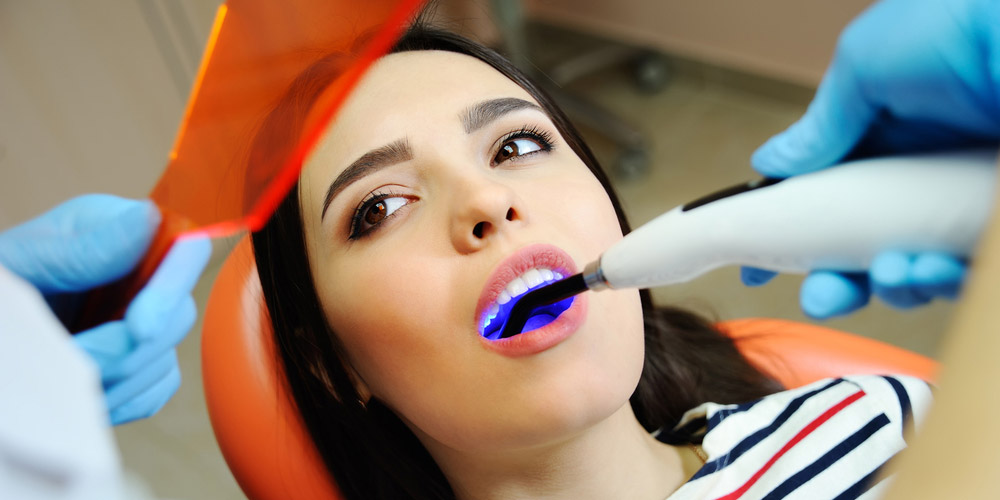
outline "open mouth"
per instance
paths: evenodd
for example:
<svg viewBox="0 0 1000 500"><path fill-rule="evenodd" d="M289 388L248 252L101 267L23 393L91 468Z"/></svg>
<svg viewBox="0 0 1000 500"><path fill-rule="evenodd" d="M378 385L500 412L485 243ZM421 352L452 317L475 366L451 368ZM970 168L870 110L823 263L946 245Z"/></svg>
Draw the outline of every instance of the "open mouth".
<svg viewBox="0 0 1000 500"><path fill-rule="evenodd" d="M480 334L488 340L500 340L506 322L513 307L522 296L529 291L563 279L563 275L557 271L543 267L537 267L528 270L508 283L504 290L500 292L495 302L489 307L480 324ZM551 323L572 305L574 299L572 297L559 302L538 308L533 310L521 333L541 328Z"/></svg>

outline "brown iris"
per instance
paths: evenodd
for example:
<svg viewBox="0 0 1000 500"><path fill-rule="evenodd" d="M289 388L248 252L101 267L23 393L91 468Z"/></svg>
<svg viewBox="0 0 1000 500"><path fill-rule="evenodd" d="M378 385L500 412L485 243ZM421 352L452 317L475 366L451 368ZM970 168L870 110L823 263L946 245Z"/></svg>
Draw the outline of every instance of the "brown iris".
<svg viewBox="0 0 1000 500"><path fill-rule="evenodd" d="M366 213L364 219L367 224L373 225L377 224L385 218L387 214L387 207L385 201L379 201L371 206Z"/></svg>
<svg viewBox="0 0 1000 500"><path fill-rule="evenodd" d="M494 160L497 164L501 163L511 158L515 157L519 155L519 149L515 142L508 142L503 145L497 153Z"/></svg>

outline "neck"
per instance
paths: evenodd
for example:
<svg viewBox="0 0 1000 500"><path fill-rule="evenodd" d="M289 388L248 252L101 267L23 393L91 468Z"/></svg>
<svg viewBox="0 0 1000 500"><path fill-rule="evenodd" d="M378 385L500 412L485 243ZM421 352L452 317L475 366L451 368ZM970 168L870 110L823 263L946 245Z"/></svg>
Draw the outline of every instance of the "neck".
<svg viewBox="0 0 1000 500"><path fill-rule="evenodd" d="M687 457L682 458L683 451L659 442L645 431L635 418L630 405L626 404L612 416L578 434L553 444L486 456L481 453L468 456L454 450L430 449L460 500L518 499L595 499L622 498L662 500L679 487L691 473Z"/></svg>

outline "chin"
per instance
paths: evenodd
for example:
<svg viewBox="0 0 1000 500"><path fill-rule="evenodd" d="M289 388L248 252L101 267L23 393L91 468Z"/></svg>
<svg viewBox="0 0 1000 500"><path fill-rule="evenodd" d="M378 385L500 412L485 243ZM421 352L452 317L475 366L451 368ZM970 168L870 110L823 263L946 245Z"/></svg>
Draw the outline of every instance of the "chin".
<svg viewBox="0 0 1000 500"><path fill-rule="evenodd" d="M448 421L438 420L434 422L433 437L450 448L485 454L550 446L574 438L602 424L627 407L641 371L641 362L638 370L624 370L617 364L594 365L582 363L572 366L565 366L559 373L533 374L530 384L521 384L502 397L503 403L491 411L481 406L475 410L479 418L456 418Z"/></svg>
<svg viewBox="0 0 1000 500"><path fill-rule="evenodd" d="M579 394L552 399L548 405L524 421L528 425L517 435L517 441L508 444L521 447L543 446L558 443L578 436L607 422L615 415L628 407L632 390L622 391L612 387L606 387L599 390L584 390Z"/></svg>
<svg viewBox="0 0 1000 500"><path fill-rule="evenodd" d="M525 411L525 418L517 420L525 423L521 445L537 445L567 439L603 423L627 406L641 376L643 361L641 335L638 348L624 349L609 358L607 349L588 349L589 353L601 355L598 359L588 356L568 366L531 392L530 397L520 405Z"/></svg>
<svg viewBox="0 0 1000 500"><path fill-rule="evenodd" d="M494 386L489 394L478 395L493 401L503 401L494 407L489 404L474 404L464 409L477 416L456 416L455 420L434 422L437 436L450 448L485 453L507 450L529 449L558 443L577 436L604 423L623 410L630 411L629 400L637 385L643 368L644 348L641 309L635 292L608 291L606 296L592 303L603 302L598 311L616 311L617 315L589 314L586 321L575 335L551 349L534 356L512 360L516 367L506 374L508 380L494 381L504 386Z"/></svg>

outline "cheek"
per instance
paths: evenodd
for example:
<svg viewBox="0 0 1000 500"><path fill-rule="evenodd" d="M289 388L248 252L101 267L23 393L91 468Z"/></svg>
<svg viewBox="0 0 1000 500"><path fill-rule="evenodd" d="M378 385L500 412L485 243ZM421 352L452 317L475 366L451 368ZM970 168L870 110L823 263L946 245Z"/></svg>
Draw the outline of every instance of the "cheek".
<svg viewBox="0 0 1000 500"><path fill-rule="evenodd" d="M420 294L413 291L420 289L419 279L404 261L398 259L379 265L347 266L340 271L332 273L338 282L349 286L332 286L320 301L333 331L337 333L353 358L370 358L374 353L385 352L385 348L402 343L406 337L400 338L398 331L406 326L411 318L413 309L428 306L420 303Z"/></svg>
<svg viewBox="0 0 1000 500"><path fill-rule="evenodd" d="M482 382L494 371L483 357L474 324L463 312L474 307L474 298L466 305L462 298L462 285L456 283L456 276L432 258L416 257L408 261L411 265L383 269L355 276L352 281L389 280L376 294L371 287L354 291L340 290L340 305L324 304L324 310L334 330L343 343L351 363L369 392L392 410L413 428L443 441L467 443L476 441L484 430L478 427L487 401L505 399L489 392Z"/></svg>
<svg viewBox="0 0 1000 500"><path fill-rule="evenodd" d="M461 343L455 338L461 319L453 297L457 292L454 286L448 286L450 273L438 260L403 252L386 259L376 259L379 253L372 253L364 265L344 265L336 274L341 282L356 285L345 287L330 287L321 300L328 321L344 345L352 364L372 392L382 398L392 400L395 393L408 393L425 384L447 365L441 358L444 353L453 352ZM428 318L436 318L432 324Z"/></svg>
<svg viewBox="0 0 1000 500"><path fill-rule="evenodd" d="M603 252L622 238L622 230L612 203L607 193L597 180L588 172L587 176L579 178L552 193L551 212L558 215L561 220L559 224L565 227L569 236L580 245L580 251L587 253L578 257L587 261L577 263L582 265L595 259Z"/></svg>

